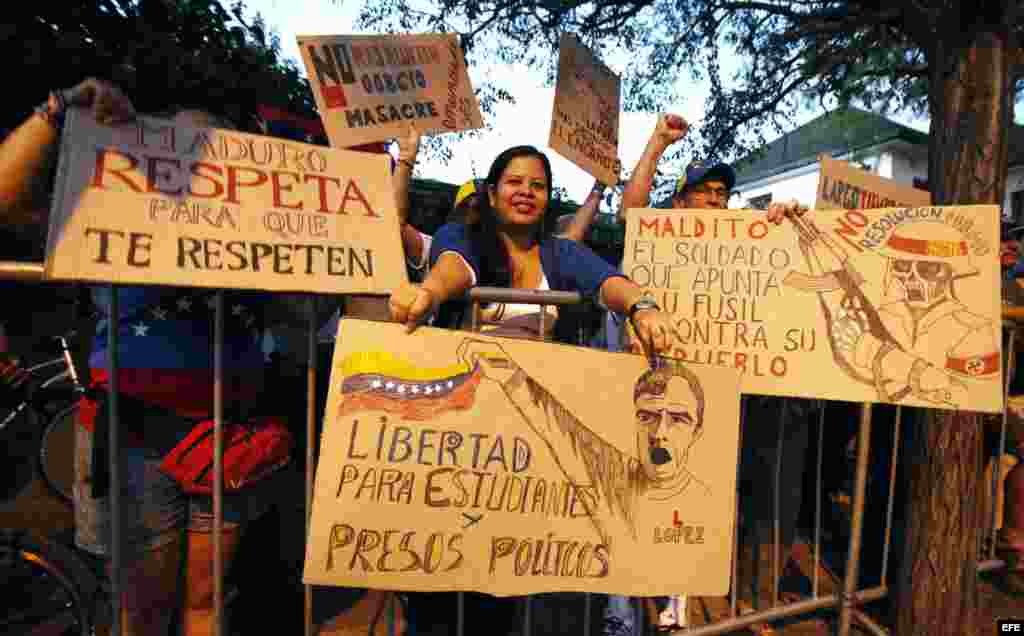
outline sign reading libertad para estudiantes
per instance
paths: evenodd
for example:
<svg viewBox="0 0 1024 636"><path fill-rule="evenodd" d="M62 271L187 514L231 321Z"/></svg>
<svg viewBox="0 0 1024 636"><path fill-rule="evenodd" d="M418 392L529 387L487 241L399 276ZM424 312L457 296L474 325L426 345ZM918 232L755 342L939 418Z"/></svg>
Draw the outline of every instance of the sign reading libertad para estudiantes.
<svg viewBox="0 0 1024 636"><path fill-rule="evenodd" d="M663 307L674 315L677 332L673 355L693 363L740 368L744 393L903 404L924 407L998 412L1002 407L999 239L999 209L995 205L814 211L774 226L757 210L629 210L623 270L634 282L653 292Z"/></svg>
<svg viewBox="0 0 1024 636"><path fill-rule="evenodd" d="M407 281L401 245L388 157L333 149L220 129L180 127L169 121L145 118L115 127L98 124L86 111L69 110L62 143L47 245L46 276L53 279L325 293L388 293Z"/></svg>
<svg viewBox="0 0 1024 636"><path fill-rule="evenodd" d="M470 82L462 50L456 34L420 34L416 35L364 35L298 36L298 44L321 116L332 146L342 148L398 137L411 122L420 132L434 134L481 128L483 124L478 102Z"/></svg>
<svg viewBox="0 0 1024 636"><path fill-rule="evenodd" d="M607 185L614 185L619 181L618 145L621 80L573 35L568 33L561 35L558 72L549 143L550 147Z"/></svg>
<svg viewBox="0 0 1024 636"><path fill-rule="evenodd" d="M733 369L704 367L664 359L652 366L645 357L429 328L406 335L401 325L343 319L334 353L303 577L308 584L428 591L457 590L506 595L567 591L647 595L695 594L724 595L728 590L732 541L739 419L739 374ZM671 563L671 568L639 568L636 564Z"/></svg>

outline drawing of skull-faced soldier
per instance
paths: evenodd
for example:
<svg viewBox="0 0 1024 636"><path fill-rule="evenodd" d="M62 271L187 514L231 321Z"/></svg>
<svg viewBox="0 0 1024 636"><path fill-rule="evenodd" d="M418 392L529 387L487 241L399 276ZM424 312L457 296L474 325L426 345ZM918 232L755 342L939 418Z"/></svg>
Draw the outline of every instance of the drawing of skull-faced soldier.
<svg viewBox="0 0 1024 636"><path fill-rule="evenodd" d="M863 292L864 277L852 268L845 250L806 218L792 217L812 278L793 272L785 278L787 285L818 293L829 330L829 337L837 364L853 378L874 386L882 402L898 402L910 396L929 403L954 407L964 404L970 381L998 379L1001 362L991 319L970 311L957 297L957 282L980 273L971 260L969 246L959 230L938 221L923 221L903 224L893 231L876 253L886 259L883 280L883 303L876 309Z"/></svg>

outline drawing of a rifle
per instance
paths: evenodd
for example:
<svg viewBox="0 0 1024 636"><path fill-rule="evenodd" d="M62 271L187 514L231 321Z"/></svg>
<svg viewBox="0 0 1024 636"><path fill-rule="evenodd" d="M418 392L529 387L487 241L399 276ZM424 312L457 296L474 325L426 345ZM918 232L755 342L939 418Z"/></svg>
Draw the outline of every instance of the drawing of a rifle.
<svg viewBox="0 0 1024 636"><path fill-rule="evenodd" d="M802 249L809 265L817 261L821 274L816 276L794 271L787 274L783 281L783 285L804 291L818 293L839 290L844 291L840 305L848 315L853 315L860 324L861 328L879 340L902 350L900 345L883 323L877 310L867 297L862 288L866 278L851 265L849 253L831 237L824 233L810 220L802 217L788 217L797 231ZM811 249L816 244L823 245L831 256L830 263L821 262L820 255Z"/></svg>

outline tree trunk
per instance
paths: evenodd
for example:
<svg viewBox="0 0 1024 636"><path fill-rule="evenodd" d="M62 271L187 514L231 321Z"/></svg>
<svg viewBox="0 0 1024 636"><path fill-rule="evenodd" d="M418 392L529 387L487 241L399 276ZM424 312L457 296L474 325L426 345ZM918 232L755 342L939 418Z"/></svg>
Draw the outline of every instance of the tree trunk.
<svg viewBox="0 0 1024 636"><path fill-rule="evenodd" d="M905 566L898 582L897 633L903 635L953 636L976 635L992 628L977 625L977 565L983 521L980 508L984 486L982 482L982 416L976 413L930 410L912 418L910 436L916 443L908 449L909 505ZM929 182L935 205L1003 203L1008 155L1008 134L1012 119L1010 57L1016 53L1005 27L961 24L957 14L954 28L962 30L952 39L936 44L929 50L931 127L929 155Z"/></svg>

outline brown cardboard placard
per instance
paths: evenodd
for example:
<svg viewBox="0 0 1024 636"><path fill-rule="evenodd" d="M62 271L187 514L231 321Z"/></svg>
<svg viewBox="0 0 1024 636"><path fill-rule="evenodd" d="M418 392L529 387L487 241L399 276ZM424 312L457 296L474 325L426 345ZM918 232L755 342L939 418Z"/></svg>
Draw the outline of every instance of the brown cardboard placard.
<svg viewBox="0 0 1024 636"><path fill-rule="evenodd" d="M298 36L297 40L321 117L332 147L344 148L398 137L411 122L421 133L436 134L482 128L483 122L478 102L469 78L462 50L456 34L417 34L413 35L360 35Z"/></svg>
<svg viewBox="0 0 1024 636"><path fill-rule="evenodd" d="M728 590L734 513L739 416L738 373L731 369L691 366L668 360L653 376L644 357L424 327L408 336L400 325L346 319L341 323L332 369L304 572L305 583L401 590L473 590L501 596L556 591L580 591L642 595L695 594L724 595ZM672 563L667 568L635 567L639 564Z"/></svg>
<svg viewBox="0 0 1024 636"><path fill-rule="evenodd" d="M45 272L50 279L322 293L387 293L407 281L388 157L340 150L221 129L177 127L170 121L146 118L115 127L98 124L87 112L71 109L65 125L48 236Z"/></svg>
<svg viewBox="0 0 1024 636"><path fill-rule="evenodd" d="M995 206L954 206L869 210L818 210L776 226L768 222L765 213L753 210L629 210L623 270L635 283L651 291L664 309L674 314L678 334L673 356L693 362L741 368L743 393L913 405L924 407L998 412L1002 409L999 238L999 208Z"/></svg>
<svg viewBox="0 0 1024 636"><path fill-rule="evenodd" d="M621 79L606 66L572 34L563 33L560 40L559 63L549 142L551 148L605 184L611 186L619 182L618 146Z"/></svg>
<svg viewBox="0 0 1024 636"><path fill-rule="evenodd" d="M931 205L931 196L929 192L900 183L894 180L872 174L858 168L846 162L823 155L819 156L820 172L815 208L820 210L827 209L872 209L901 206L919 207Z"/></svg>

